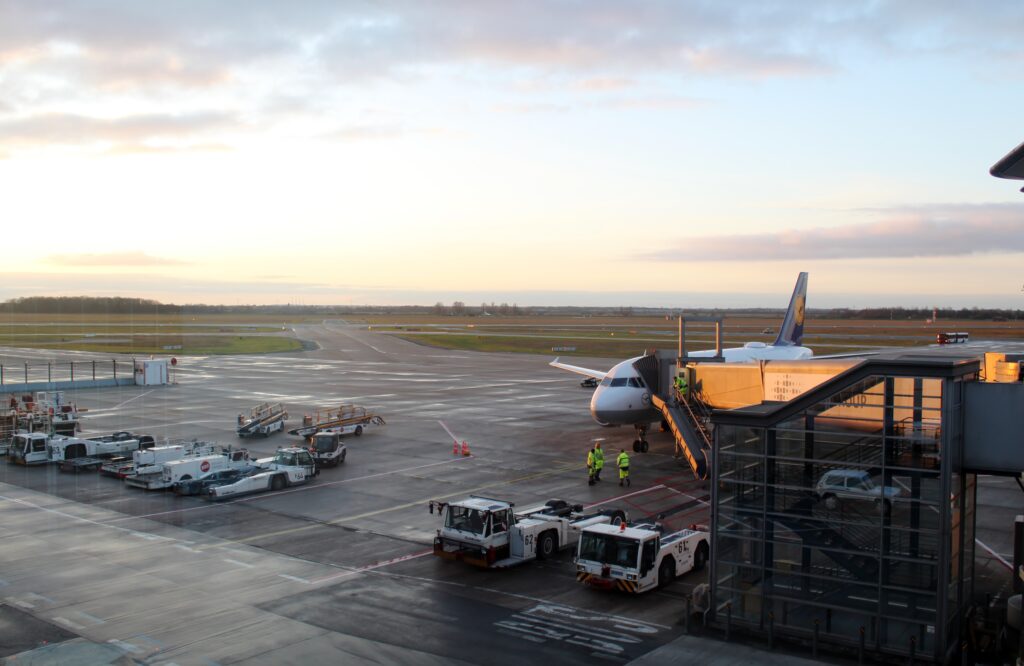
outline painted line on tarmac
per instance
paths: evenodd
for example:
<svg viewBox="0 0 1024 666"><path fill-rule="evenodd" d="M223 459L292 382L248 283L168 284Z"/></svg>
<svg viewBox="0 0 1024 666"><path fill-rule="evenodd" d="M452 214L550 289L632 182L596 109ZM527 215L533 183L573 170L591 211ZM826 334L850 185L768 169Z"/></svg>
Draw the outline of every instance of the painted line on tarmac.
<svg viewBox="0 0 1024 666"><path fill-rule="evenodd" d="M394 558L386 561L373 564L336 574L326 576L308 581L314 584L337 580L347 577L370 571L374 571L381 568L402 562L423 557L434 553L433 549Z"/></svg>
<svg viewBox="0 0 1024 666"><path fill-rule="evenodd" d="M348 516L328 521L319 522L239 539L226 540L230 543L240 543L244 544L269 538L293 534L320 528L327 526L331 526L417 506L422 506L433 500L443 500L455 497L461 497L493 488L560 474L576 468L576 463L559 468L556 468L537 473L503 481L498 481L483 485L474 488L426 498L352 516ZM211 547L226 547L224 544Z"/></svg>
<svg viewBox="0 0 1024 666"><path fill-rule="evenodd" d="M1013 566L1002 556L990 547L978 539L976 537L975 542L988 552L999 562L1010 571L1013 572Z"/></svg>
<svg viewBox="0 0 1024 666"><path fill-rule="evenodd" d="M642 490L606 499L596 503L585 505L583 509L588 509L605 504L654 491L660 489L667 487L662 484L658 484Z"/></svg>
<svg viewBox="0 0 1024 666"><path fill-rule="evenodd" d="M457 458L416 466L383 472L365 476L339 480L330 482L307 485L297 488L259 495L254 495L223 502L210 502L202 505L146 514L125 516L108 521L110 524L135 519L141 519L187 512L231 505L232 504L268 498L303 491L316 489L339 484L358 481L445 464L467 460L475 456Z"/></svg>

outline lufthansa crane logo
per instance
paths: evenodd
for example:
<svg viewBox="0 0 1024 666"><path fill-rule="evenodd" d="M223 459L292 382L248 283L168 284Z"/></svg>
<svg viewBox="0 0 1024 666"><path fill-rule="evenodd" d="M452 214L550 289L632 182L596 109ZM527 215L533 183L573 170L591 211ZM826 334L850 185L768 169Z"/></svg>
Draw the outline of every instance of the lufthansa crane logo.
<svg viewBox="0 0 1024 666"><path fill-rule="evenodd" d="M646 392L644 392L641 396L641 401L645 406L650 404L651 398L650 394Z"/></svg>
<svg viewBox="0 0 1024 666"><path fill-rule="evenodd" d="M798 326L802 326L804 322L805 306L805 298L802 296L798 296L795 306L795 322Z"/></svg>

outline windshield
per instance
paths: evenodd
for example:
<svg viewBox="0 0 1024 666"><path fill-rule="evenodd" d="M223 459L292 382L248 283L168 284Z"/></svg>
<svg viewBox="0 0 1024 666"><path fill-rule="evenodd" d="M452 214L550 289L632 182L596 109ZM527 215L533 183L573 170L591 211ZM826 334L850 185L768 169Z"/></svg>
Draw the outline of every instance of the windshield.
<svg viewBox="0 0 1024 666"><path fill-rule="evenodd" d="M317 436L315 439L315 447L318 452L332 452L335 448L335 440L333 436Z"/></svg>
<svg viewBox="0 0 1024 666"><path fill-rule="evenodd" d="M582 536L580 544L579 559L632 568L637 568L639 545L638 540L617 536L585 532Z"/></svg>
<svg viewBox="0 0 1024 666"><path fill-rule="evenodd" d="M292 452L279 451L275 456L274 463L285 466L296 466L298 463L296 459L296 454Z"/></svg>
<svg viewBox="0 0 1024 666"><path fill-rule="evenodd" d="M483 512L471 508L459 506L450 506L445 521L445 527L449 528L481 535L483 534L485 522Z"/></svg>

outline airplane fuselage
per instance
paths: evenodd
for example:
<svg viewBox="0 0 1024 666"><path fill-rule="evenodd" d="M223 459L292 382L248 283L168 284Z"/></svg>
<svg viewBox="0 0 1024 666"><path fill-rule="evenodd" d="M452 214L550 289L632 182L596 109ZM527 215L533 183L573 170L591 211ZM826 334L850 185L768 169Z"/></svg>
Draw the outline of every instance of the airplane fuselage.
<svg viewBox="0 0 1024 666"><path fill-rule="evenodd" d="M595 390L590 403L590 411L593 418L600 425L610 427L625 425L648 424L660 420L661 416L651 405L651 392L632 364L641 357L636 357L620 362L611 368ZM800 360L812 358L813 352L806 347L796 346L766 345L754 342L742 347L723 349L722 354L726 362L751 362L763 360ZM691 357L706 358L715 356L714 349L690 353Z"/></svg>

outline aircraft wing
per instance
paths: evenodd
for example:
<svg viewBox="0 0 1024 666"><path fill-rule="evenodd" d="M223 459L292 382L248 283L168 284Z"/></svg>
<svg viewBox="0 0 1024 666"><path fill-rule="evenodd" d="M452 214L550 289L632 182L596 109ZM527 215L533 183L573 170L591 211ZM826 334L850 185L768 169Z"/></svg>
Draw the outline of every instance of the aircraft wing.
<svg viewBox="0 0 1024 666"><path fill-rule="evenodd" d="M604 379L607 373L602 371L594 370L572 365L559 362L559 358L556 358L555 360L549 363L550 366L594 378L600 381Z"/></svg>

